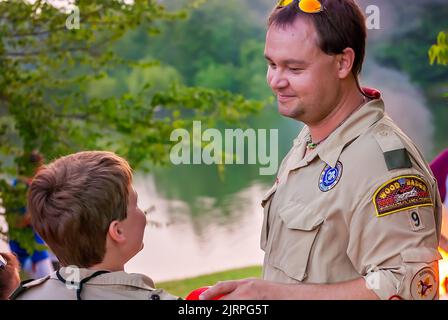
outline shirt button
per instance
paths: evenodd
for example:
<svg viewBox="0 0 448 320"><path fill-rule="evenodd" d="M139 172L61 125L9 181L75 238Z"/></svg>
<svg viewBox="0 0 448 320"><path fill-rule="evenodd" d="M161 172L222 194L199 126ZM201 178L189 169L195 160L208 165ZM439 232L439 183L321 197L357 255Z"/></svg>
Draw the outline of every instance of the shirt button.
<svg viewBox="0 0 448 320"><path fill-rule="evenodd" d="M155 294L151 295L151 300L160 300L160 296L158 294Z"/></svg>

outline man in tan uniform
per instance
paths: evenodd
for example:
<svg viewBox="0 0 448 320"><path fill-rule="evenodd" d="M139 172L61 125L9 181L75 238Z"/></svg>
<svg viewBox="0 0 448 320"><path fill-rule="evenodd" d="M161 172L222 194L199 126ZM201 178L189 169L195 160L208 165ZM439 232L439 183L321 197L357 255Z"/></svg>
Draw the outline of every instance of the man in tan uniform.
<svg viewBox="0 0 448 320"><path fill-rule="evenodd" d="M126 160L111 152L89 151L65 156L40 169L33 179L29 189L27 210L31 213L33 227L53 251L63 267L55 272L43 278L24 283L12 294L11 299L40 300L126 299L158 300L163 299L172 300L178 298L162 290L156 290L152 280L141 274L129 274L124 271L124 265L143 248L143 237L147 219L137 204L137 194L132 185L132 171Z"/></svg>
<svg viewBox="0 0 448 320"><path fill-rule="evenodd" d="M441 257L438 251L441 220L441 202L436 183L427 164L413 143L386 114L380 92L372 89L360 89L357 78L363 62L366 34L363 15L352 0L303 1L282 1L274 10L270 18L266 41L265 55L268 62L268 82L277 97L280 114L306 123L280 167L276 182L263 198L264 218L261 236L261 247L265 252L263 280L251 279L221 282L205 292L200 299L209 299L219 294L227 294L227 299L438 299L438 261ZM320 4L315 11L308 10L311 4Z"/></svg>

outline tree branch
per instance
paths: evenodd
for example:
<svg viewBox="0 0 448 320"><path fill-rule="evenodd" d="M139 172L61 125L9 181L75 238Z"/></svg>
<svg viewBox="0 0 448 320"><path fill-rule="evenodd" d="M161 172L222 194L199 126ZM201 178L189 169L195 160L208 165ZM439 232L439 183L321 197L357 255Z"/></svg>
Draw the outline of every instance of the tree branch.
<svg viewBox="0 0 448 320"><path fill-rule="evenodd" d="M58 118L68 119L75 120L87 120L89 119L89 115L87 114L55 114L54 116Z"/></svg>
<svg viewBox="0 0 448 320"><path fill-rule="evenodd" d="M44 50L37 51L21 52L5 52L2 56L13 58L26 57L30 56L34 56L42 54L47 53L71 52L83 51L92 54L96 53L93 51L100 48L109 42L112 41L113 37L111 37L99 43L94 47L85 47L59 48L55 48ZM1 55L0 58L1 60Z"/></svg>
<svg viewBox="0 0 448 320"><path fill-rule="evenodd" d="M13 38L19 38L31 36L37 36L49 34L49 33L61 31L68 28L64 25L60 26L53 29L43 30L33 32L23 33L17 33L3 36L4 39ZM88 18L96 14L100 13L103 9L102 5L100 5L99 9L84 15L80 15L80 23L82 23L86 22Z"/></svg>

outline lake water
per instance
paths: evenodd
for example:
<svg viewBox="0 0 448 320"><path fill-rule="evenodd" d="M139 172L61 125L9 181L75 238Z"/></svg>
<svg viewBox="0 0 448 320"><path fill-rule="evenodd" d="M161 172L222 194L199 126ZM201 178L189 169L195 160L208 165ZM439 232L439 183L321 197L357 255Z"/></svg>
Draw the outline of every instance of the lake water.
<svg viewBox="0 0 448 320"><path fill-rule="evenodd" d="M192 216L187 203L177 200L169 200L157 193L153 176L145 176L136 178L136 189L139 193L139 203L143 209L155 204L156 209L151 213L148 220L153 222L147 226L144 239L145 246L143 250L126 265L127 272L139 272L144 273L153 278L156 282L160 281L190 277L202 274L234 268L261 264L263 257L262 252L259 247L259 234L261 229L262 215L260 200L263 194L268 189L262 184L254 184L233 195L229 195L227 200L228 208L233 213L225 217L222 211L215 207L216 199L209 197L198 197L196 201L207 214L203 216Z"/></svg>

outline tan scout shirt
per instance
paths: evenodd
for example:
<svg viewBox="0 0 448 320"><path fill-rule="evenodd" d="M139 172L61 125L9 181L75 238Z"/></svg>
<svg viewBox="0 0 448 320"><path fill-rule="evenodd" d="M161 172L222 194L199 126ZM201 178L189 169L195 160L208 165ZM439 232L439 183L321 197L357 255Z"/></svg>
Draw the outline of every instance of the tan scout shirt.
<svg viewBox="0 0 448 320"><path fill-rule="evenodd" d="M84 284L81 293L81 300L175 300L180 299L160 289L155 289L152 279L141 274L129 274L125 272L110 272L98 276L91 279ZM48 276L23 285L27 289L16 297L17 300L77 300L76 288L68 286L58 279L56 272ZM68 282L75 281L78 277L75 273L74 269L62 268L60 274L62 278ZM75 269L79 271L79 279L83 279L92 275L96 271L87 269Z"/></svg>
<svg viewBox="0 0 448 320"><path fill-rule="evenodd" d="M441 202L436 183L427 164L412 142L384 112L384 104L380 98L369 102L356 111L322 143L304 157L309 130L306 126L295 140L294 145L281 164L275 185L268 191L263 200L264 216L261 238L261 247L265 252L263 279L285 283L296 283L331 284L365 277L368 286L381 298L426 299L438 298L438 260L442 258L438 251L441 220Z"/></svg>

